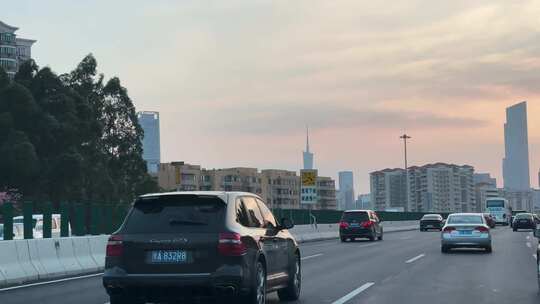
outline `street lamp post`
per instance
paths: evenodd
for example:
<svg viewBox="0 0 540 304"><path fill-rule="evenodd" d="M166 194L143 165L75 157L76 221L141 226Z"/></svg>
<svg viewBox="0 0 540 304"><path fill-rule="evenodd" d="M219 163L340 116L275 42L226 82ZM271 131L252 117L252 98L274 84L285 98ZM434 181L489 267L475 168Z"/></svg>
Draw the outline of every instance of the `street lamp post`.
<svg viewBox="0 0 540 304"><path fill-rule="evenodd" d="M408 203L408 173L407 146L407 140L412 138L406 134L402 134L404 135L400 136L400 139L403 139L404 143L404 151L405 179L405 190L406 208L404 209L408 209L409 208Z"/></svg>

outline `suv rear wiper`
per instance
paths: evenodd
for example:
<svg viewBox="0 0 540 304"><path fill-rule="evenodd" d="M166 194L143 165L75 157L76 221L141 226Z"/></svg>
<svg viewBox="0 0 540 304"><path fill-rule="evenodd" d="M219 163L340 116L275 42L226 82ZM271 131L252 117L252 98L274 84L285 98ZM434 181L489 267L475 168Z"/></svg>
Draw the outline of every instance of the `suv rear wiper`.
<svg viewBox="0 0 540 304"><path fill-rule="evenodd" d="M170 221L169 219L169 224L174 225L198 225L202 226L203 225L207 225L207 223L192 221L187 220L171 219Z"/></svg>

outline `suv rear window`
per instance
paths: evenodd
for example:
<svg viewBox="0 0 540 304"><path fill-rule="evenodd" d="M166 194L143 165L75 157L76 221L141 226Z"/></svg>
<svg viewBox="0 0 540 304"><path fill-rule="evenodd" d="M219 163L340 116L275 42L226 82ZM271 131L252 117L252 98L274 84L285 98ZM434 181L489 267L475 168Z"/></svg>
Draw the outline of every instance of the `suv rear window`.
<svg viewBox="0 0 540 304"><path fill-rule="evenodd" d="M518 219L531 219L533 218L532 214L522 213L523 214L519 214L515 217Z"/></svg>
<svg viewBox="0 0 540 304"><path fill-rule="evenodd" d="M437 215L424 215L422 219L423 220L440 220L440 217Z"/></svg>
<svg viewBox="0 0 540 304"><path fill-rule="evenodd" d="M179 195L146 197L136 201L123 227L123 233L131 234L152 233L202 232L216 232L221 231L224 226L224 220L226 205L221 199L211 196Z"/></svg>
<svg viewBox="0 0 540 304"><path fill-rule="evenodd" d="M342 220L348 222L359 222L368 221L369 219L368 213L366 212L345 212L342 217Z"/></svg>

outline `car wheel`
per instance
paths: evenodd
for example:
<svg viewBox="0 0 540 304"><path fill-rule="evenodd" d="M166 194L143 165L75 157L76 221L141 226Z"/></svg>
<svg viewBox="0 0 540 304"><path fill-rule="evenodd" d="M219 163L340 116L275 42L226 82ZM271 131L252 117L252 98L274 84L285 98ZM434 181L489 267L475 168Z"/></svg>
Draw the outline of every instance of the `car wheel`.
<svg viewBox="0 0 540 304"><path fill-rule="evenodd" d="M371 242L375 241L375 237L376 236L372 235L368 237L369 241Z"/></svg>
<svg viewBox="0 0 540 304"><path fill-rule="evenodd" d="M446 246L442 245L441 248L441 252L443 253L447 253L449 252L449 248Z"/></svg>
<svg viewBox="0 0 540 304"><path fill-rule="evenodd" d="M242 303L247 304L262 304L266 303L266 271L261 261L257 261L255 265L255 276L253 284L250 289L248 294L244 297Z"/></svg>
<svg viewBox="0 0 540 304"><path fill-rule="evenodd" d="M289 281L287 287L283 289L278 290L278 296L281 301L293 301L298 300L300 296L301 286L301 268L300 257L296 255L295 262L293 268L289 272Z"/></svg>
<svg viewBox="0 0 540 304"><path fill-rule="evenodd" d="M339 238L341 239L341 242L346 242L347 240L347 238L343 237Z"/></svg>
<svg viewBox="0 0 540 304"><path fill-rule="evenodd" d="M384 240L383 239L383 232L381 229L381 232L377 239L380 241Z"/></svg>
<svg viewBox="0 0 540 304"><path fill-rule="evenodd" d="M425 229L421 228L420 227L420 231L423 232L425 231Z"/></svg>
<svg viewBox="0 0 540 304"><path fill-rule="evenodd" d="M122 294L117 294L119 295L112 295L111 294L109 303L112 304L141 304L146 303L142 301L129 296L126 296Z"/></svg>
<svg viewBox="0 0 540 304"><path fill-rule="evenodd" d="M492 253L493 250L491 245L485 248L486 252L487 253Z"/></svg>
<svg viewBox="0 0 540 304"><path fill-rule="evenodd" d="M518 229L517 228L513 228L513 230L515 233Z"/></svg>

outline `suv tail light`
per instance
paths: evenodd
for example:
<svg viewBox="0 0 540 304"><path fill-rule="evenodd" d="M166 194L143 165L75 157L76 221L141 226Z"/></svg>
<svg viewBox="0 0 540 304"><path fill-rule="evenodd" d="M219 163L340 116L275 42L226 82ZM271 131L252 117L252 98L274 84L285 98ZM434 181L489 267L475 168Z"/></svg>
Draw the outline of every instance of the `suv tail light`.
<svg viewBox="0 0 540 304"><path fill-rule="evenodd" d="M490 230L489 229L483 226L478 226L480 227L477 227L474 229L482 233L486 233Z"/></svg>
<svg viewBox="0 0 540 304"><path fill-rule="evenodd" d="M109 257L117 257L122 256L123 252L123 241L121 236L119 235L111 235L108 241L106 249L106 256Z"/></svg>
<svg viewBox="0 0 540 304"><path fill-rule="evenodd" d="M339 228L342 229L347 229L349 227L349 223L344 221L341 221L339 224Z"/></svg>
<svg viewBox="0 0 540 304"><path fill-rule="evenodd" d="M369 228L374 225L374 222L369 220L367 221L365 221L361 223L361 226L364 228Z"/></svg>
<svg viewBox="0 0 540 304"><path fill-rule="evenodd" d="M220 233L219 236L218 251L221 255L228 256L241 256L247 253L247 249L246 245L242 242L240 234L236 233Z"/></svg>
<svg viewBox="0 0 540 304"><path fill-rule="evenodd" d="M443 233L451 233L451 232L456 230L456 228L454 227L445 227L443 231Z"/></svg>

